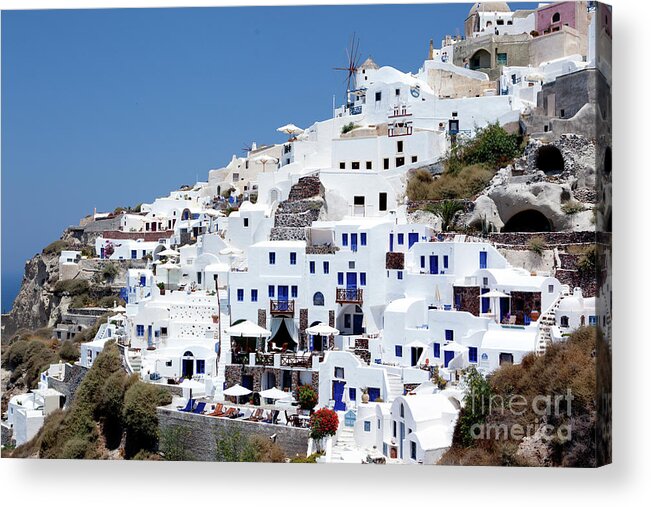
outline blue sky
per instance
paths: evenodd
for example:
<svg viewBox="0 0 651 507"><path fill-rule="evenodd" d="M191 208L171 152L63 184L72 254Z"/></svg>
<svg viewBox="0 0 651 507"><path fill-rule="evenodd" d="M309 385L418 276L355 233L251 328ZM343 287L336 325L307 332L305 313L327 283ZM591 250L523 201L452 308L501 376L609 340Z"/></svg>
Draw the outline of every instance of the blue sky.
<svg viewBox="0 0 651 507"><path fill-rule="evenodd" d="M183 185L206 179L208 170L225 165L246 144L280 142L284 137L274 129L289 122L305 127L331 115L333 93L340 103L345 89L344 75L331 69L346 64L345 49L353 32L359 37L362 58L371 54L379 65L390 65L405 71L416 71L426 56L430 37L438 45L443 34L461 32L470 4L356 6L3 11L2 22L2 311L9 309L19 286L25 261L61 235L65 227L96 209L103 211L151 200Z"/></svg>

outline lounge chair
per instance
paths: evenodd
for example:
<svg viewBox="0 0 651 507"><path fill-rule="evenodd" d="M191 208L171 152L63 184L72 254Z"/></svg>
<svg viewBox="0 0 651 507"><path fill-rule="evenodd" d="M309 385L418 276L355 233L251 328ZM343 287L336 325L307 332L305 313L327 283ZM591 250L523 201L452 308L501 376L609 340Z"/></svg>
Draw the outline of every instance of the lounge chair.
<svg viewBox="0 0 651 507"><path fill-rule="evenodd" d="M260 408L259 407L249 419L250 421L254 421L257 422L263 419L263 409Z"/></svg>
<svg viewBox="0 0 651 507"><path fill-rule="evenodd" d="M271 423L272 421L272 413L271 411L267 411L262 418L261 422L266 423Z"/></svg>
<svg viewBox="0 0 651 507"><path fill-rule="evenodd" d="M232 408L228 408L221 416L218 417L226 417L230 418L234 413L235 415L236 410L234 407L230 407Z"/></svg>
<svg viewBox="0 0 651 507"><path fill-rule="evenodd" d="M214 412L212 412L206 415L213 416L220 416L224 414L223 408L223 404L222 403L218 403L213 411Z"/></svg>
<svg viewBox="0 0 651 507"><path fill-rule="evenodd" d="M181 408L177 408L178 411L183 412L192 412L192 411L194 407L194 401L193 399L189 399L185 407Z"/></svg>
<svg viewBox="0 0 651 507"><path fill-rule="evenodd" d="M272 413L271 423L273 424L277 424L280 411L278 410L273 410Z"/></svg>
<svg viewBox="0 0 651 507"><path fill-rule="evenodd" d="M199 402L196 407L192 410L192 413L198 414L202 414L205 410L206 404L206 402Z"/></svg>

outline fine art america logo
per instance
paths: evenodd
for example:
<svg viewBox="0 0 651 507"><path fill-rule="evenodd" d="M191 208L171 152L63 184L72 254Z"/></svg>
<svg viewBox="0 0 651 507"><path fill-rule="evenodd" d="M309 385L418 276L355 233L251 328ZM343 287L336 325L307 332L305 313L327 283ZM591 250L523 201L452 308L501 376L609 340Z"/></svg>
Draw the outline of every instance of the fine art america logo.
<svg viewBox="0 0 651 507"><path fill-rule="evenodd" d="M544 442L554 440L563 443L571 440L572 436L571 417L573 396L569 388L565 394L555 395L539 395L529 399L521 395L502 396L471 393L471 410L473 415L479 415L484 422L476 422L470 426L470 433L473 439L519 440L536 435ZM507 421L524 420L530 421L525 424L514 422L507 424L503 422L493 422L494 420ZM554 425L549 421L565 421L560 424Z"/></svg>

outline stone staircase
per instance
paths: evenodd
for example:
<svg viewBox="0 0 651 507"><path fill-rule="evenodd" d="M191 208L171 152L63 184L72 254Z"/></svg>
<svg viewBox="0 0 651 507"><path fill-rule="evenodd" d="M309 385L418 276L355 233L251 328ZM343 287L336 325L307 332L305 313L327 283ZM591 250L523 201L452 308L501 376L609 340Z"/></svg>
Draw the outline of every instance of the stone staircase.
<svg viewBox="0 0 651 507"><path fill-rule="evenodd" d="M552 342L551 333L551 329L556 323L556 311L561 301L566 297L570 295L570 287L567 285L561 285L561 293L549 310L541 315L539 319L539 328L537 336L535 353L538 355L543 355L546 351L548 347Z"/></svg>
<svg viewBox="0 0 651 507"><path fill-rule="evenodd" d="M141 370L142 364L142 359L140 353L133 352L127 349L125 357L130 371L135 374L139 374Z"/></svg>
<svg viewBox="0 0 651 507"><path fill-rule="evenodd" d="M324 191L318 176L307 176L300 179L291 189L288 199L280 203L275 213L274 220L274 226L271 231L270 240L306 240L305 228L311 226L313 221L318 219L321 209L325 203L323 198Z"/></svg>
<svg viewBox="0 0 651 507"><path fill-rule="evenodd" d="M337 438L337 442L333 445L331 455L331 462L341 462L345 460L344 455L348 452L357 450L354 438L354 428L343 426L339 432Z"/></svg>
<svg viewBox="0 0 651 507"><path fill-rule="evenodd" d="M394 401L397 397L402 395L404 391L404 387L400 376L393 374L387 374L388 380L388 399L384 401L390 402Z"/></svg>

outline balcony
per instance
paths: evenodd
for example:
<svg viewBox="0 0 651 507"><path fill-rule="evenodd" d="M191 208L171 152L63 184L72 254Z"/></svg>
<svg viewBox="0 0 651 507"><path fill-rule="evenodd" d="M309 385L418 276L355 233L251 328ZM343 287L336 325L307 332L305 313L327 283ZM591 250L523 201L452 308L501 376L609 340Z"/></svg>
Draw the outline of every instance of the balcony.
<svg viewBox="0 0 651 507"><path fill-rule="evenodd" d="M270 314L273 316L294 316L294 300L270 300Z"/></svg>
<svg viewBox="0 0 651 507"><path fill-rule="evenodd" d="M354 304L363 305L363 289L359 288L336 288L336 303L343 304Z"/></svg>

